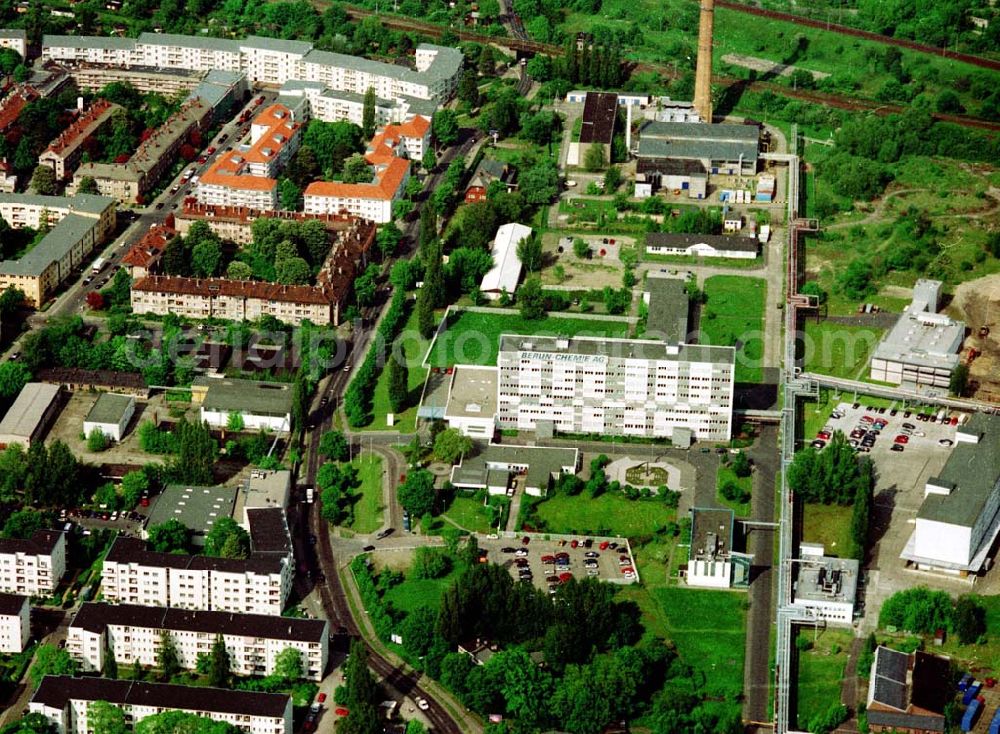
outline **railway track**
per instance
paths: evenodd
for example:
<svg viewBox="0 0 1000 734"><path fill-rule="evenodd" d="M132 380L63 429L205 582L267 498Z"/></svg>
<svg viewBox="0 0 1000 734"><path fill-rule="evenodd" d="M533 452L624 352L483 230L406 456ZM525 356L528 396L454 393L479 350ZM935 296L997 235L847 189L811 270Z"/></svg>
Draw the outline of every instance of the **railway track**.
<svg viewBox="0 0 1000 734"><path fill-rule="evenodd" d="M851 36L887 45L891 45L947 58L994 71L1000 70L1000 61L970 54L952 51L905 39L900 39L840 24L831 23L790 13L765 9L729 0L716 0L716 6L751 15L794 23L800 25Z"/></svg>
<svg viewBox="0 0 1000 734"><path fill-rule="evenodd" d="M747 82L733 77L713 74L712 83L728 86L741 83L750 91L769 91L785 97L851 111L867 111L883 116L902 113L907 109L903 106L815 91L794 89L779 84L762 81ZM462 40L484 43L496 43L521 51L558 56L564 52L561 46L533 41L524 38L494 37L463 29L451 28L393 15L379 14L379 19L387 26L395 29L422 33L438 39L448 30ZM955 52L944 53L940 49L838 25L844 32L878 41L935 53L989 69L1000 69L1000 62ZM767 11L742 4L718 0L717 5L743 12L825 28L825 23L775 11ZM963 115L931 113L934 119L969 128L1000 132L1000 123ZM669 78L675 78L680 74L670 66L643 62L633 64L633 70L653 72ZM344 8L350 17L361 18L375 15L374 11L346 4ZM322 5L324 0L313 0L316 5Z"/></svg>

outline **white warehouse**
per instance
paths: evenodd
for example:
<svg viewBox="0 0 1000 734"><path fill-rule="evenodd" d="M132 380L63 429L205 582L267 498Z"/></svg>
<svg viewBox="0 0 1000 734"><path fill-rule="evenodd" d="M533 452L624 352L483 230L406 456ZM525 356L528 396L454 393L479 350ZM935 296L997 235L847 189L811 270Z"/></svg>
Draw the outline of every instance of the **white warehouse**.
<svg viewBox="0 0 1000 734"><path fill-rule="evenodd" d="M958 428L955 447L938 476L928 479L925 486L924 499L916 517L914 530L900 555L908 564L920 570L934 571L963 577L978 573L984 568L990 550L1000 530L1000 437L1000 417L977 413L964 425Z"/></svg>
<svg viewBox="0 0 1000 734"><path fill-rule="evenodd" d="M194 382L192 388L192 401L201 406L201 420L216 428L226 428L232 414L240 415L245 430L251 431L264 430L287 433L291 431L292 405L292 388L291 384L199 376Z"/></svg>
<svg viewBox="0 0 1000 734"><path fill-rule="evenodd" d="M97 400L85 419L83 429L85 434L89 437L94 430L98 430L107 437L120 442L135 411L135 398L131 396L112 393L102 393Z"/></svg>

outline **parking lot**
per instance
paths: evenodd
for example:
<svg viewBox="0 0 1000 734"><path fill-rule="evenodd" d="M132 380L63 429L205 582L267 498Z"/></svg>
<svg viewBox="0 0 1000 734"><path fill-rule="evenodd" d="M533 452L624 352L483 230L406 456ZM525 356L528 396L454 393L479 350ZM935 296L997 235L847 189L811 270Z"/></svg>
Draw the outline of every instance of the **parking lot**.
<svg viewBox="0 0 1000 734"><path fill-rule="evenodd" d="M863 404L841 402L834 411L833 415L841 414L840 418L830 418L825 427L842 431L848 436L860 426L865 426L866 433L874 428L876 420L885 422L866 455L871 458L876 468L875 511L869 536L870 549L864 604L865 615L863 627L865 631L874 630L882 601L893 593L920 583L957 592L968 591L968 583L952 578L918 572L907 568L900 555L914 528L915 518L923 500L925 482L940 472L952 450L949 442L954 441L957 425L917 418L920 412L867 407ZM910 432L906 444L895 444L896 437ZM804 436L805 443L815 440L816 436ZM893 450L892 445L903 445L903 450ZM950 411L949 418L959 415ZM931 415L928 408L923 415Z"/></svg>
<svg viewBox="0 0 1000 734"><path fill-rule="evenodd" d="M619 538L594 538L529 534L512 538L489 538L480 540L480 547L485 550L489 561L507 568L515 580L523 576L540 589L552 591L559 583L572 578L582 579L592 577L605 581L623 584L634 583L637 579L634 560L626 539Z"/></svg>

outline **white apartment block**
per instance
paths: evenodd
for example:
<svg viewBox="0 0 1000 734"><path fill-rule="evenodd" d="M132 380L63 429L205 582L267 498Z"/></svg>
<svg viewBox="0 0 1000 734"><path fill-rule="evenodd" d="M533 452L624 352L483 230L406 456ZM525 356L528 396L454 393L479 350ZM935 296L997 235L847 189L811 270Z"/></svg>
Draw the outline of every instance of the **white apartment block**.
<svg viewBox="0 0 1000 734"><path fill-rule="evenodd" d="M176 646L181 667L188 670L196 669L199 655L209 654L218 636L222 635L235 675L266 676L274 673L277 655L290 646L300 651L303 664L302 677L314 681L322 680L328 661L329 624L324 620L298 619L281 617L97 603L84 603L68 629L66 650L79 662L84 672L100 672L104 667L108 650L112 651L116 661L138 661L144 665L155 667L163 633L168 634Z"/></svg>
<svg viewBox="0 0 1000 734"><path fill-rule="evenodd" d="M105 599L112 603L175 607L186 609L269 615L281 615L291 586L293 573L291 557L252 555L247 559L229 559L161 553L146 550L144 541L132 538L118 538L107 555L102 570L102 587Z"/></svg>
<svg viewBox="0 0 1000 734"><path fill-rule="evenodd" d="M92 677L45 676L29 702L29 711L43 716L51 722L59 734L90 734L94 730L88 724L88 706L95 701L105 701L122 709L127 723L131 726L147 717L167 711L183 711L230 724L249 734L292 734L292 701L289 695L162 684Z"/></svg>
<svg viewBox="0 0 1000 734"><path fill-rule="evenodd" d="M421 43L416 52L415 69L346 55L315 50L309 43L251 36L241 41L198 36L144 33L137 39L109 37L45 35L42 44L42 60L74 65L82 63L122 67L135 66L188 71L208 71L214 69L246 73L253 83L282 84L292 79L320 83L333 89L363 95L371 87L382 100L403 97L442 101L450 97L456 88L463 61L462 53L457 49Z"/></svg>
<svg viewBox="0 0 1000 734"><path fill-rule="evenodd" d="M24 59L27 54L27 32L22 29L0 29L0 48L10 48L17 52Z"/></svg>
<svg viewBox="0 0 1000 734"><path fill-rule="evenodd" d="M66 543L64 534L60 531L52 530L39 530L29 540L17 539L0 539L0 592L16 594L32 597L43 597L51 595L56 589L66 570Z"/></svg>
<svg viewBox="0 0 1000 734"><path fill-rule="evenodd" d="M538 430L571 433L644 436L673 438L676 430L688 429L696 440L722 441L730 438L732 418L735 363L735 348L681 344L674 345L651 341L578 337L571 339L501 335L499 349L498 419L501 429Z"/></svg>
<svg viewBox="0 0 1000 734"><path fill-rule="evenodd" d="M22 595L0 593L0 653L15 654L22 652L27 645L30 638L30 610L29 597Z"/></svg>
<svg viewBox="0 0 1000 734"><path fill-rule="evenodd" d="M279 90L278 102L294 109L296 116L305 119L316 119L326 122L348 121L362 127L365 95L328 88L324 83L289 80ZM404 123L416 115L432 118L437 106L433 101L404 97L398 97L392 100L375 97L375 124L380 127L395 123Z"/></svg>
<svg viewBox="0 0 1000 734"><path fill-rule="evenodd" d="M306 187L303 197L303 210L305 214L318 215L346 213L382 224L391 221L393 204L402 197L411 172L409 160L391 156L382 161L374 161L370 155L368 160L375 165L375 182L348 184L336 182L316 181Z"/></svg>

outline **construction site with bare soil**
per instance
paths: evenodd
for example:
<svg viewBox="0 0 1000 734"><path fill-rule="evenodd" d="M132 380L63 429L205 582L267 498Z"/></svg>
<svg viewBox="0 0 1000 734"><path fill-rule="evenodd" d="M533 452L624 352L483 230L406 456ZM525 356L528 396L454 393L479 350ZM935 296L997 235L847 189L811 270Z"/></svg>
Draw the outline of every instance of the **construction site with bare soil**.
<svg viewBox="0 0 1000 734"><path fill-rule="evenodd" d="M1000 402L1000 274L993 274L985 277L969 281L958 286L948 310L957 318L964 320L969 330L961 356L969 368L968 396L985 401Z"/></svg>

